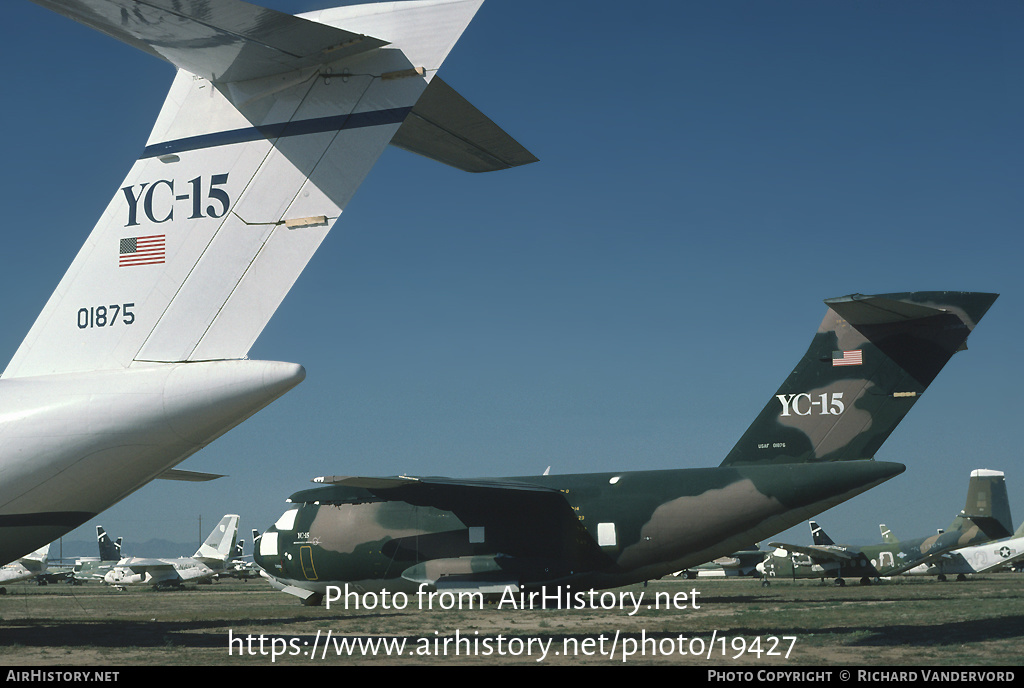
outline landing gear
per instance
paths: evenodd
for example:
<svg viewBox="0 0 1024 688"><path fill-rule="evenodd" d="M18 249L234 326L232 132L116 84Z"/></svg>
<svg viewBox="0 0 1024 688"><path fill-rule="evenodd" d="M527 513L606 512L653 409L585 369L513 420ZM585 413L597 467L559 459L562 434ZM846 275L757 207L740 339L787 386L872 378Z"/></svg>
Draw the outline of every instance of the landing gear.
<svg viewBox="0 0 1024 688"><path fill-rule="evenodd" d="M839 587L845 587L846 583L845 579L838 577L835 582L835 585Z"/></svg>
<svg viewBox="0 0 1024 688"><path fill-rule="evenodd" d="M866 576L865 576L860 579L860 584L863 586L871 585L872 581L870 577Z"/></svg>

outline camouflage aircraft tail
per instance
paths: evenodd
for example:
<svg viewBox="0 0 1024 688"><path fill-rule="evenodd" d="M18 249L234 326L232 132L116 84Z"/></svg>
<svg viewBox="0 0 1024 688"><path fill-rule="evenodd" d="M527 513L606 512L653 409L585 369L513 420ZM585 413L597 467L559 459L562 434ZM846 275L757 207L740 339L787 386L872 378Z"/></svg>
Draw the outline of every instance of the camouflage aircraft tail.
<svg viewBox="0 0 1024 688"><path fill-rule="evenodd" d="M966 503L963 511L953 520L948 531L961 533L973 543L1008 537L1013 531L1011 512L1003 472L983 469L972 470Z"/></svg>
<svg viewBox="0 0 1024 688"><path fill-rule="evenodd" d="M805 355L723 462L722 466L757 463L792 463L871 459L954 353L964 348L968 335L997 298L997 294L958 292L916 292L872 296L854 295L825 300L829 310Z"/></svg>
<svg viewBox="0 0 1024 688"><path fill-rule="evenodd" d="M883 542L887 544L899 544L899 538L893 533L891 529L884 524L880 524L879 526Z"/></svg>

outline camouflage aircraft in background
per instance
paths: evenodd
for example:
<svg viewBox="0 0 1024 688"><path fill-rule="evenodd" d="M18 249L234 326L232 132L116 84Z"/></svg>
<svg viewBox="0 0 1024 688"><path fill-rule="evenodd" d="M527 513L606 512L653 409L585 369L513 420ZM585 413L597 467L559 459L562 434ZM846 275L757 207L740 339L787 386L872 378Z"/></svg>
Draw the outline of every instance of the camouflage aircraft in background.
<svg viewBox="0 0 1024 688"><path fill-rule="evenodd" d="M129 585L146 584L159 588L168 587L178 587L186 581L196 582L211 578L231 569L236 546L239 515L225 515L192 557L159 559L149 558L126 558L121 560L104 575L105 582L119 589Z"/></svg>
<svg viewBox="0 0 1024 688"><path fill-rule="evenodd" d="M1010 538L998 540L979 545L965 547L954 551L948 552L938 559L928 564L922 564L906 571L901 575L935 575L941 581L945 581L949 575L955 575L957 580L965 580L967 575L989 573L1015 566L1024 561L1024 521Z"/></svg>
<svg viewBox="0 0 1024 688"><path fill-rule="evenodd" d="M483 479L428 477L323 477L315 480L326 485L291 495L292 506L260 538L253 557L276 588L300 597L307 604L318 604L330 587L351 584L365 590L452 590L486 592L559 586L609 588L660 577L720 557L786 529L905 471L903 464L873 461L878 449L955 352L963 349L968 335L997 297L993 294L957 292L919 292L874 296L854 295L826 300L827 312L805 355L718 468L620 472Z"/></svg>
<svg viewBox="0 0 1024 688"><path fill-rule="evenodd" d="M917 566L938 560L943 554L969 545L987 542L1011 534L1012 522L1003 472L976 469L971 474L966 504L948 530L923 538L900 542L890 536L881 544L861 547L836 544L815 521L810 522L813 543L811 547L780 543L769 543L775 548L757 568L763 574L765 583L774 578L836 578L836 585L845 585L845 577L860 577L861 584L870 584L874 578L897 575Z"/></svg>

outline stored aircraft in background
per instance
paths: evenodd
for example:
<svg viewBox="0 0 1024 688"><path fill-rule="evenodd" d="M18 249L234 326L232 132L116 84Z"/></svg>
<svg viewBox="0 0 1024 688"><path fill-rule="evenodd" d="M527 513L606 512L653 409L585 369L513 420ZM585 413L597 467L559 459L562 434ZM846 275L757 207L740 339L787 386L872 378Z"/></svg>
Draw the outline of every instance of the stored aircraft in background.
<svg viewBox="0 0 1024 688"><path fill-rule="evenodd" d="M107 572L122 559L122 538L118 537L116 541L112 540L102 526L96 526L99 555L98 558L90 557L82 557L76 560L72 573L74 582L102 581Z"/></svg>
<svg viewBox="0 0 1024 688"><path fill-rule="evenodd" d="M752 577L760 575L757 570L757 565L763 561L768 552L759 549L756 543L752 547L740 550L714 560L693 566L676 574L688 579L701 578L742 577Z"/></svg>
<svg viewBox="0 0 1024 688"><path fill-rule="evenodd" d="M239 519L238 515L225 515L192 557L168 558L124 558L106 572L103 578L104 582L120 589L130 585L151 585L155 587L178 587L185 582L197 582L209 579L231 570L235 554Z"/></svg>
<svg viewBox="0 0 1024 688"><path fill-rule="evenodd" d="M32 0L172 64L179 69L145 146L0 378L0 564L10 562L67 533L157 477L204 478L173 467L298 384L306 374L299 364L247 359L250 348L381 153L390 143L472 172L510 168L537 160L436 76L439 68L483 0L430 0L348 6L292 16L236 0Z"/></svg>
<svg viewBox="0 0 1024 688"><path fill-rule="evenodd" d="M216 579L227 578L236 578L244 581L250 579L260 577L260 569L251 559L252 555L248 555L244 554L244 540L238 540L236 545L234 554L230 559L229 564L223 572L217 575ZM253 542L258 537L258 533L254 528L253 533Z"/></svg>
<svg viewBox="0 0 1024 688"><path fill-rule="evenodd" d="M962 581L967 575L991 573L1006 568L1011 568L1024 560L1024 521L1010 537L979 545L964 547L947 553L938 559L927 564L922 564L903 572L903 575L935 575L941 581L945 581L950 574Z"/></svg>
<svg viewBox="0 0 1024 688"><path fill-rule="evenodd" d="M48 570L48 554L50 543L37 550L15 561L0 567L0 584L12 583L45 576ZM6 588L0 586L0 595L7 593Z"/></svg>
<svg viewBox="0 0 1024 688"><path fill-rule="evenodd" d="M316 479L325 486L292 494L287 512L259 538L254 557L274 586L314 605L322 600L328 587L350 584L360 590L453 589L482 592L567 585L575 589L613 587L660 577L720 557L790 527L904 471L903 464L873 461L877 450L954 353L964 347L968 335L996 298L992 293L922 292L872 296L854 295L826 300L828 310L805 355L718 468L477 479L426 477L327 477Z"/></svg>
<svg viewBox="0 0 1024 688"><path fill-rule="evenodd" d="M953 550L1007 536L1011 532L1012 522L1003 472L976 469L971 474L965 507L954 520L949 529L932 536L900 542L891 537L881 544L866 546L837 545L815 521L810 522L813 543L810 547L783 543L769 543L776 548L757 568L766 579L835 578L837 585L845 585L845 577L859 577L862 584L869 584L873 579L897 575L919 565L931 563Z"/></svg>

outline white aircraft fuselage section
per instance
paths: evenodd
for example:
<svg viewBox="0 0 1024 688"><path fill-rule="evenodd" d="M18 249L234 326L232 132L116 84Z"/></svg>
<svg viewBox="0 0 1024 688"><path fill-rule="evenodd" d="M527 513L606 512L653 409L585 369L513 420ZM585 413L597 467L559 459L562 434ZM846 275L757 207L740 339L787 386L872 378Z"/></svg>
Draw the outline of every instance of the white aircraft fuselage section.
<svg viewBox="0 0 1024 688"><path fill-rule="evenodd" d="M389 144L483 0L432 0L345 7L294 17L233 0L187 4L125 0L34 0L42 5L174 63L179 69L147 143L0 379L0 564L7 563L73 529L181 461L297 384L305 374L298 364L246 360L248 351L381 153Z"/></svg>
<svg viewBox="0 0 1024 688"><path fill-rule="evenodd" d="M300 382L305 372L298 364L257 361L220 361L201 363L140 365L124 371L103 371L0 380L0 504L0 558L18 558L15 552L41 540L47 543L79 525L175 465Z"/></svg>

